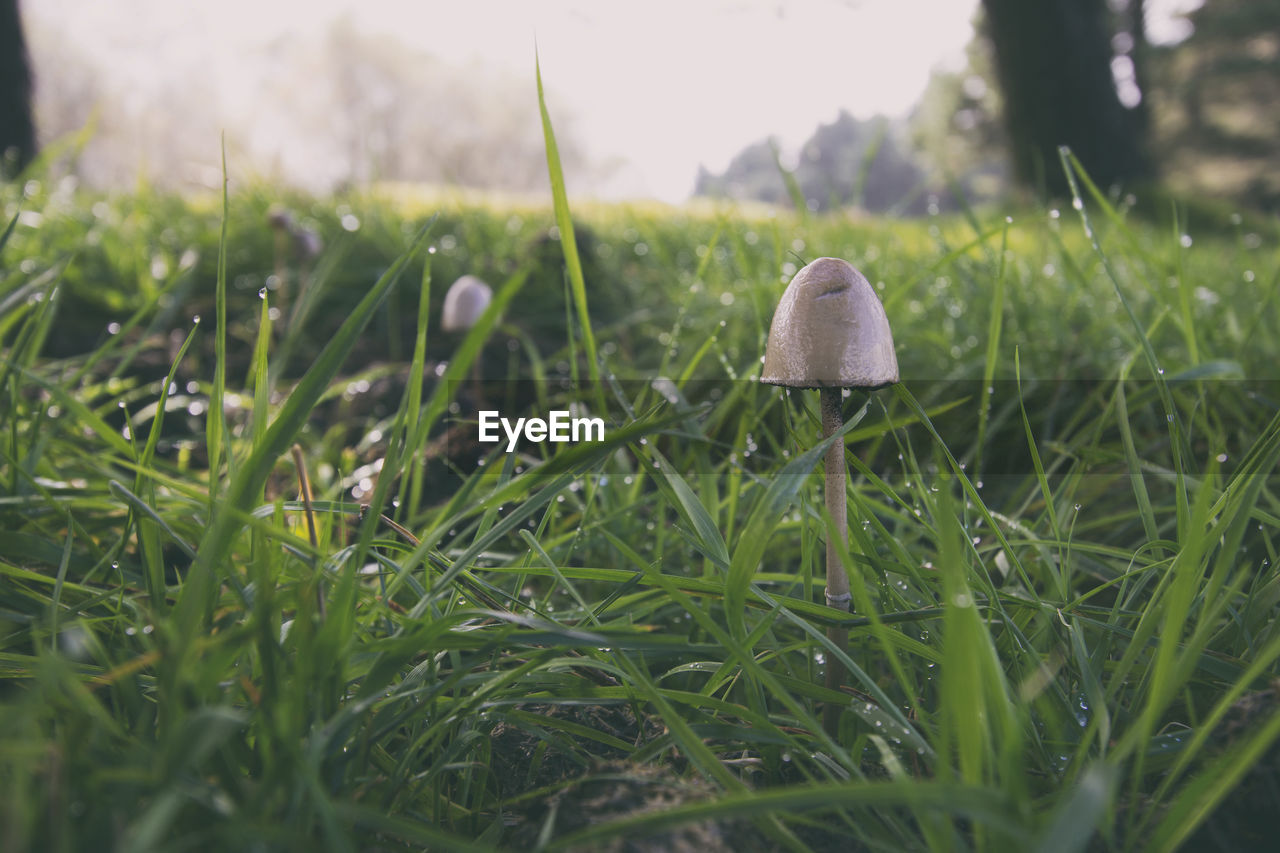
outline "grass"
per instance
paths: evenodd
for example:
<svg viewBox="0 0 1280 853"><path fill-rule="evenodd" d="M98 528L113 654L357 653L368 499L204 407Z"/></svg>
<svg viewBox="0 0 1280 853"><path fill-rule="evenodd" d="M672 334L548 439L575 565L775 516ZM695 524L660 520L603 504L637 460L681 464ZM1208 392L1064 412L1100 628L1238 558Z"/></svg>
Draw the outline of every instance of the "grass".
<svg viewBox="0 0 1280 853"><path fill-rule="evenodd" d="M286 199L328 242L296 304L279 306L266 210L281 192L253 186L210 201L139 192L109 198L38 180L4 190L0 280L0 843L6 850L369 849L640 849L1165 849L1259 844L1276 782L1280 578L1276 566L1280 275L1274 222L1144 222L1077 173L1076 209L989 211L917 222L567 203L544 105L555 205L544 208L368 195ZM848 258L880 291L898 343L903 385L846 401L853 615L820 605L824 538L816 393L789 393L754 382L773 306L798 265L821 254ZM509 417L580 405L608 420L605 443L525 445L517 455L473 444L472 359L483 360L486 393ZM497 283L495 307L464 341L436 332L445 283L466 270ZM822 687L822 668L837 658L850 674L842 693ZM833 700L845 706L835 737L823 731L819 708ZM847 650L825 639L830 624L849 628Z"/></svg>

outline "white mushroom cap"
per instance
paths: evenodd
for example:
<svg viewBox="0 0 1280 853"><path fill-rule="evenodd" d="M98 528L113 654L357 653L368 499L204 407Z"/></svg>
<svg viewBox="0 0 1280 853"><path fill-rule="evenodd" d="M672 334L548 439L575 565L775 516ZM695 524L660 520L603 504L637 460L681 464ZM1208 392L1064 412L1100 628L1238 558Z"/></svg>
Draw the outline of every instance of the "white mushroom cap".
<svg viewBox="0 0 1280 853"><path fill-rule="evenodd" d="M875 388L899 382L899 373L891 331L882 304L866 278L848 262L834 258L818 258L799 271L788 285L773 317L760 381L777 385L808 388L839 387Z"/></svg>
<svg viewBox="0 0 1280 853"><path fill-rule="evenodd" d="M492 298L492 292L489 286L477 277L469 275L463 275L453 283L447 292L443 308L442 328L445 332L472 328L488 306Z"/></svg>

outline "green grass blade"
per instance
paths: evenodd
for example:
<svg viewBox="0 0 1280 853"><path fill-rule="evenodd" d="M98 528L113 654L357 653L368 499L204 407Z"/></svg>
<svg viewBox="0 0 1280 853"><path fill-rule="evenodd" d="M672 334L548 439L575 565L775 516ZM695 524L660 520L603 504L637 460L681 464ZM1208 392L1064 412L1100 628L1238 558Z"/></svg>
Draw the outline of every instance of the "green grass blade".
<svg viewBox="0 0 1280 853"><path fill-rule="evenodd" d="M570 213L559 152L550 116L546 104L539 64L535 55L535 69L539 105L556 222L578 319L587 361L588 375L595 392L598 411L606 411L604 393L600 380L598 352L588 307L586 288L572 219Z"/></svg>
<svg viewBox="0 0 1280 853"><path fill-rule="evenodd" d="M226 418L224 408L226 373L227 303L227 265L228 225L230 214L225 139L222 148L222 213L220 231L215 296L215 352L214 375L206 421L206 445L209 458L209 515L214 516L220 481L220 466L223 450L223 437L226 431Z"/></svg>
<svg viewBox="0 0 1280 853"><path fill-rule="evenodd" d="M657 480L660 489L670 490L674 506L678 507L686 523L694 533L699 550L721 569L728 569L730 562L727 547L709 512L689 485L688 481L680 475L665 457L655 448L648 448L647 454L659 467L661 477Z"/></svg>
<svg viewBox="0 0 1280 853"><path fill-rule="evenodd" d="M224 563L232 549L240 528L242 515L250 510L253 497L259 493L276 462L286 451L390 288L395 284L404 268L424 243L434 219L420 233L412 247L387 270L362 299L324 349L285 403L260 444L255 447L238 471L199 546L199 557L183 585L174 614L188 642L202 626L213 595L213 584L226 570Z"/></svg>
<svg viewBox="0 0 1280 853"><path fill-rule="evenodd" d="M857 422L855 417L835 434L821 441L814 447L798 456L771 478L765 490L758 499L740 535L739 542L734 549L725 583L725 608L732 635L739 640L746 638L745 605L747 590L764 554L769 538L796 496L832 444L843 439L844 433Z"/></svg>
<svg viewBox="0 0 1280 853"><path fill-rule="evenodd" d="M1082 773L1068 795L1064 796L1051 822L1034 848L1039 853L1078 853L1085 850L1113 803L1117 774L1111 766L1097 762Z"/></svg>

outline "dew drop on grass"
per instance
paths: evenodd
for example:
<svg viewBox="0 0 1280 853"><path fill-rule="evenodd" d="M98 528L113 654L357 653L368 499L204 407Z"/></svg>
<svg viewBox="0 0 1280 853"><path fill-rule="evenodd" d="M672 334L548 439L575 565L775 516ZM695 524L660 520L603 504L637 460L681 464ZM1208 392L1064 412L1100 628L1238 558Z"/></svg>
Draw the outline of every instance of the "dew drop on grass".
<svg viewBox="0 0 1280 853"><path fill-rule="evenodd" d="M192 324L198 324L201 322L201 318L199 314L193 315L192 320Z"/></svg>
<svg viewBox="0 0 1280 853"><path fill-rule="evenodd" d="M1078 211L1083 209L1083 201L1078 197L1074 197L1072 204L1073 208Z"/></svg>
<svg viewBox="0 0 1280 853"><path fill-rule="evenodd" d="M119 333L121 329L121 325L117 322L110 322L107 327L108 334L115 335Z"/></svg>

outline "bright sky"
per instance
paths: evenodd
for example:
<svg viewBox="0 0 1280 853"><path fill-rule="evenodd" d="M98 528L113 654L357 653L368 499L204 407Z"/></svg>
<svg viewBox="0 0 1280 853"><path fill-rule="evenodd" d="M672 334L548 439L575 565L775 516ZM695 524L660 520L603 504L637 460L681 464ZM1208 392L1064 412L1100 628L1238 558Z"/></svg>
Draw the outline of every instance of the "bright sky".
<svg viewBox="0 0 1280 853"><path fill-rule="evenodd" d="M626 163L606 185L570 188L571 193L684 200L700 163L718 171L744 146L772 134L793 147L844 109L858 116L905 114L921 94L934 67L960 68L978 0L474 0L238 0L191 4L158 0L23 0L23 15L53 24L87 53L110 64L122 87L140 97L157 84L156 69L199 68L229 104L251 102L257 82L237 59L285 33L322 35L343 14L369 33L387 33L442 59L460 64L475 61L529 79L532 99L535 38L551 112L572 118L574 131L592 158ZM1152 25L1163 27L1170 7L1187 5L1195 0L1150 0Z"/></svg>

